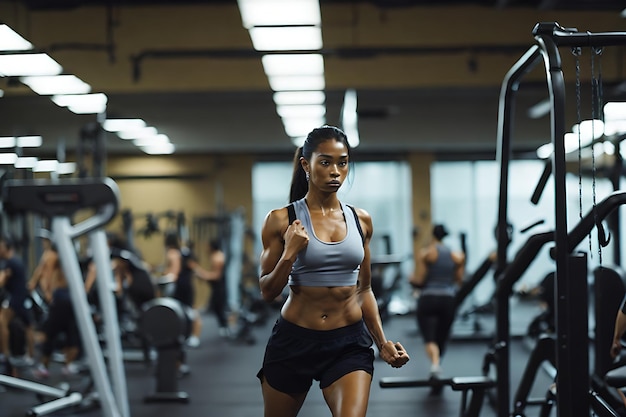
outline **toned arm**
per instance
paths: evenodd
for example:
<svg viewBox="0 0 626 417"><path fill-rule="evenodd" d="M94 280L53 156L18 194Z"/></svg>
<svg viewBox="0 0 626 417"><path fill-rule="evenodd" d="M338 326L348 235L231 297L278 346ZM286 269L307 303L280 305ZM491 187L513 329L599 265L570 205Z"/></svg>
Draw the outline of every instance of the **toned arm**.
<svg viewBox="0 0 626 417"><path fill-rule="evenodd" d="M260 260L260 274L259 283L263 299L269 302L273 301L282 291L287 284L291 268L297 257L298 252L308 245L308 235L302 226L299 220L295 220L290 226L286 207L272 211L267 215L262 228L262 239L263 249Z"/></svg>

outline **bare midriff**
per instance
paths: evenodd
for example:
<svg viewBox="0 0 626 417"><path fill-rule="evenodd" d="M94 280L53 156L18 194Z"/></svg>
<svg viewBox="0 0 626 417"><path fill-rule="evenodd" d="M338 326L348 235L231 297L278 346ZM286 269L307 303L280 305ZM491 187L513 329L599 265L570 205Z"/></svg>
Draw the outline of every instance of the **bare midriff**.
<svg viewBox="0 0 626 417"><path fill-rule="evenodd" d="M281 311L281 315L284 319L301 327L317 330L329 330L347 326L361 320L362 313L358 298L356 286L330 287L290 286L290 294Z"/></svg>

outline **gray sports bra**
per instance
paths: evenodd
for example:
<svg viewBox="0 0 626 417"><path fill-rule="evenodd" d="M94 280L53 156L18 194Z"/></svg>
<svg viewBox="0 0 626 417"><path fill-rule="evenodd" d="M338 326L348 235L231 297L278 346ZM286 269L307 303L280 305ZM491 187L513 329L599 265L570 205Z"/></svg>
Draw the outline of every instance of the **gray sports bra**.
<svg viewBox="0 0 626 417"><path fill-rule="evenodd" d="M313 229L309 211L304 199L294 201L296 218L301 221L310 238L307 247L301 251L292 267L292 271L288 281L289 285L324 287L353 286L357 284L360 265L364 257L363 241L360 233L356 215L348 215L353 210L344 203L340 203L343 211L347 227L347 233L344 239L338 242L324 242L316 237Z"/></svg>

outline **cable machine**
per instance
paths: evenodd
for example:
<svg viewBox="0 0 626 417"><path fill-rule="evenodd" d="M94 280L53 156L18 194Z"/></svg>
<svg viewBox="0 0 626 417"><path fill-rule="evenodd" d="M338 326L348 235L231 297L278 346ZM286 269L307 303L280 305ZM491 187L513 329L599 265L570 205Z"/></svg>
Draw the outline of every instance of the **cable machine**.
<svg viewBox="0 0 626 417"><path fill-rule="evenodd" d="M551 112L551 139L553 146L551 165L554 178L555 208L555 223L553 256L556 262L556 274L555 287L556 299L557 347L556 358L558 373L556 385L557 391L557 412L559 417L567 417L580 414L580 410L590 410L589 380L587 288L587 261L585 252L572 253L580 240L568 234L566 182L566 155L564 143L565 127L565 84L559 47L580 48L584 47L597 48L605 46L626 44L626 32L580 33L575 29L561 27L555 22L537 23L532 32L536 42L511 68L503 81L499 103L497 160L500 164L501 174L497 233L497 273L501 273L507 266L507 248L510 240L506 234L508 190L508 173L511 156L511 143L515 97L522 78L543 61L550 96ZM496 330L498 349L498 365L497 405L498 417L509 416L510 398L509 385L510 377L509 292L502 277L498 277L497 323ZM594 213L590 228L587 221L581 229L588 232L599 223ZM620 197L612 200L609 206L623 204Z"/></svg>
<svg viewBox="0 0 626 417"><path fill-rule="evenodd" d="M133 213L131 209L125 209L121 211L123 234L125 238L127 247L135 253L140 253L135 242L135 236L140 235L146 238L150 238L153 234L161 232L165 230L175 230L182 244L186 246L189 242L189 232L186 223L186 218L183 211L176 212L172 210L160 212ZM144 220L144 225L139 229L135 230L135 222L138 219ZM164 227L160 224L162 219L166 219L166 226Z"/></svg>

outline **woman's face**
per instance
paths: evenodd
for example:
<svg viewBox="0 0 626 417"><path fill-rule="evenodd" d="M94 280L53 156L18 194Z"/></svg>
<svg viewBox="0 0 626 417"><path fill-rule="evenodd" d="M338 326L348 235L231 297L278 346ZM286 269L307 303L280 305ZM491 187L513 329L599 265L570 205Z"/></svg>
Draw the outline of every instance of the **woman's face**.
<svg viewBox="0 0 626 417"><path fill-rule="evenodd" d="M340 141L333 139L329 139L319 144L316 150L312 153L310 161L303 160L303 167L309 174L309 187L313 186L324 192L335 192L340 188L347 176L349 159L347 147Z"/></svg>

